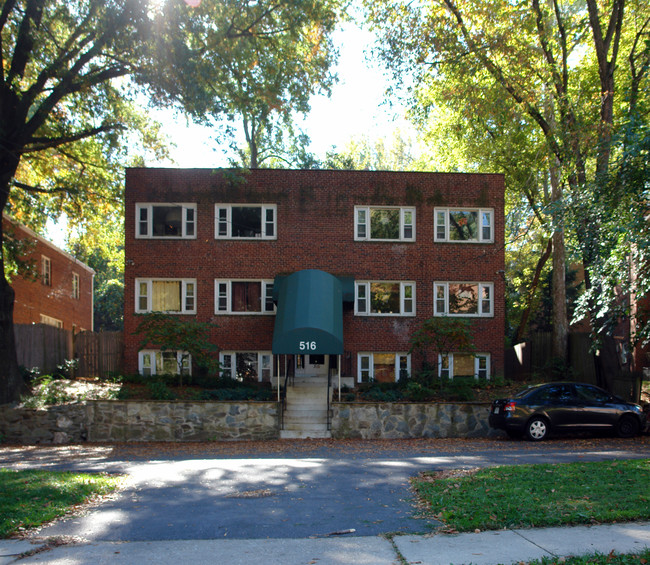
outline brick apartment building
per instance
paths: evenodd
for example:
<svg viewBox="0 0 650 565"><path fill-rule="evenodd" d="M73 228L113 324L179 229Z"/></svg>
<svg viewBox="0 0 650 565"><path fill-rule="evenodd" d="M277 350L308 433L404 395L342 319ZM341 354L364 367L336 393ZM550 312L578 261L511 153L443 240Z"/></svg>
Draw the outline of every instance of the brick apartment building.
<svg viewBox="0 0 650 565"><path fill-rule="evenodd" d="M13 277L11 285L15 292L15 299L13 320L15 324L25 324L40 323L74 331L93 330L93 288L94 270L23 225L3 214L3 229L6 239L17 241L24 250L21 260L31 264L31 273Z"/></svg>
<svg viewBox="0 0 650 565"><path fill-rule="evenodd" d="M125 272L125 371L147 374L179 370L174 357L151 348L139 350L140 337L133 335L138 322L136 314L159 310L218 325L210 337L219 348L223 370L234 378L252 377L263 382L285 374L300 376L331 374L349 384L371 380L395 381L402 372L418 372L423 358L409 354L409 338L424 320L434 316L458 316L472 318L475 355L459 351L438 362L443 374L487 376L504 373L504 180L501 175L309 170L135 169L126 170ZM191 371L191 360L183 370Z"/></svg>

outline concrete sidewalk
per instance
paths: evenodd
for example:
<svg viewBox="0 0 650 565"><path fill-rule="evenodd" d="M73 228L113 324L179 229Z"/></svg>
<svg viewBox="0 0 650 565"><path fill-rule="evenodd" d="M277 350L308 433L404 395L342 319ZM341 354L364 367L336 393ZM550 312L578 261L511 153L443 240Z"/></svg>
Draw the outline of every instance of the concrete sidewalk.
<svg viewBox="0 0 650 565"><path fill-rule="evenodd" d="M527 562L534 559L565 557L593 553L637 553L645 548L650 548L650 522L580 527L508 530L463 534L438 534L427 536L395 536L392 541L381 536L317 538L313 539L207 540L187 540L136 542L98 542L71 544L48 548L44 542L17 540L0 540L0 565L43 563L66 565L155 563L159 565L177 565L182 562L239 565L259 564L298 565L398 565L403 562L424 565L491 565ZM35 551L33 555L20 558L21 553Z"/></svg>

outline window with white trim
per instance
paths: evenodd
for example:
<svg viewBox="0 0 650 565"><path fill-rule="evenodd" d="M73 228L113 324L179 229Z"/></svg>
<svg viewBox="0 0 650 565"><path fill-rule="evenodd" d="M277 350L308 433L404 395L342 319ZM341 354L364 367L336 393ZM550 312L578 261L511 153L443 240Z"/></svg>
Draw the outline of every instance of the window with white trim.
<svg viewBox="0 0 650 565"><path fill-rule="evenodd" d="M247 381L270 382L273 376L273 356L271 352L267 351L238 352L230 351L220 352L220 361L222 377L240 381Z"/></svg>
<svg viewBox="0 0 650 565"><path fill-rule="evenodd" d="M355 240L360 241L415 241L415 207L397 207L355 206Z"/></svg>
<svg viewBox="0 0 650 565"><path fill-rule="evenodd" d="M480 354L462 353L450 353L450 354L438 357L438 376L440 377L453 379L453 377L462 376L472 376L476 379L484 379L486 380L490 378L490 355L481 353Z"/></svg>
<svg viewBox="0 0 650 565"><path fill-rule="evenodd" d="M242 281L238 280L223 280L215 279L214 284L214 308L215 314L275 314L275 305L273 301L273 280Z"/></svg>
<svg viewBox="0 0 650 565"><path fill-rule="evenodd" d="M63 329L63 322L60 320L47 315L41 314L40 315L40 323L43 324Z"/></svg>
<svg viewBox="0 0 650 565"><path fill-rule="evenodd" d="M191 354L181 351L142 350L138 352L139 368L139 373L144 376L161 375L191 375Z"/></svg>
<svg viewBox="0 0 650 565"><path fill-rule="evenodd" d="M277 206L273 204L216 204L215 209L215 239L277 239Z"/></svg>
<svg viewBox="0 0 650 565"><path fill-rule="evenodd" d="M390 315L415 316L415 282L379 281L374 282L368 281L356 281L355 286L355 315Z"/></svg>
<svg viewBox="0 0 650 565"><path fill-rule="evenodd" d="M449 242L490 243L494 241L494 209L450 208L434 208L434 240L438 242Z"/></svg>
<svg viewBox="0 0 650 565"><path fill-rule="evenodd" d="M135 279L135 313L159 312L185 314L196 314L196 279L159 279Z"/></svg>
<svg viewBox="0 0 650 565"><path fill-rule="evenodd" d="M411 371L411 358L410 354L404 353L395 353L365 352L358 354L357 363L357 379L359 383L368 382L397 382L402 378L409 378Z"/></svg>
<svg viewBox="0 0 650 565"><path fill-rule="evenodd" d="M183 238L196 239L196 204L192 203L137 203L136 208L136 238L165 238L176 239Z"/></svg>
<svg viewBox="0 0 650 565"><path fill-rule="evenodd" d="M273 280L222 280L216 279L215 284L215 314L274 314L276 309L273 300Z"/></svg>
<svg viewBox="0 0 650 565"><path fill-rule="evenodd" d="M45 256L41 256L41 281L44 286L52 286L51 271L51 260Z"/></svg>
<svg viewBox="0 0 650 565"><path fill-rule="evenodd" d="M73 299L75 299L79 300L80 298L80 278L78 273L77 273L72 272L72 295Z"/></svg>
<svg viewBox="0 0 650 565"><path fill-rule="evenodd" d="M434 282L434 315L489 317L493 317L493 283L463 282Z"/></svg>

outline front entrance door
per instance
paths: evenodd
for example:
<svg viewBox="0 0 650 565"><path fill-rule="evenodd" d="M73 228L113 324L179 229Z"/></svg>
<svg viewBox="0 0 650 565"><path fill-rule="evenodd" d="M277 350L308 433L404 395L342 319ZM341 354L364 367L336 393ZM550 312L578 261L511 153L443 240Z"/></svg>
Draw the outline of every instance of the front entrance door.
<svg viewBox="0 0 650 565"><path fill-rule="evenodd" d="M302 376L327 376L329 363L329 355L322 355L307 354L303 355L295 355L296 362L295 373L297 377Z"/></svg>

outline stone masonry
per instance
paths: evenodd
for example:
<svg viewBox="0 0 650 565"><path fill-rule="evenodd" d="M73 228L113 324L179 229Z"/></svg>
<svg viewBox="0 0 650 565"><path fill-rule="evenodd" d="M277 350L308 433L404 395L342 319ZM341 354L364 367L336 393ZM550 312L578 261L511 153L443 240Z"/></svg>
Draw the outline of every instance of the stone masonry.
<svg viewBox="0 0 650 565"><path fill-rule="evenodd" d="M8 405L0 406L0 443L39 444L93 442L266 440L280 438L278 406L277 402L230 402L88 401L36 410L19 408ZM486 437L495 433L488 427L489 404L479 403L452 404L378 403L336 403L332 404L332 439L388 439L466 437Z"/></svg>

